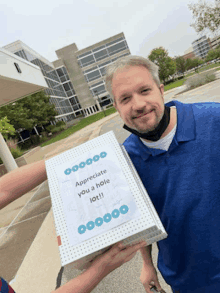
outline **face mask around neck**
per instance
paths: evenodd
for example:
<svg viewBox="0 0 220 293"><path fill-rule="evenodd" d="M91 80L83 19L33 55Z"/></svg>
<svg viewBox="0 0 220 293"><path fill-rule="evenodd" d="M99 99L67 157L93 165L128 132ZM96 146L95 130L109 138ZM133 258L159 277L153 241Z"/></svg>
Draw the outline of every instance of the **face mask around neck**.
<svg viewBox="0 0 220 293"><path fill-rule="evenodd" d="M167 128L169 124L170 120L170 107L165 106L164 114L158 126L152 131L150 131L146 133L141 133L135 130L130 128L126 125L124 124L123 128L136 135L144 139L146 139L152 141L158 141Z"/></svg>

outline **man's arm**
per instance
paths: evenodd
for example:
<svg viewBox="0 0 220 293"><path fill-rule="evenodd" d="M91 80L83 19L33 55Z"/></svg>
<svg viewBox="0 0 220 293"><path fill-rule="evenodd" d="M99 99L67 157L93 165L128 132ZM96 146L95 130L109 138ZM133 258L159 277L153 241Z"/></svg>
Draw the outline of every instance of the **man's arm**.
<svg viewBox="0 0 220 293"><path fill-rule="evenodd" d="M20 197L24 194L28 192L40 184L47 179L46 169L44 160L42 160L37 162L23 166L12 171L8 173L0 178L0 209L3 208L10 203Z"/></svg>
<svg viewBox="0 0 220 293"><path fill-rule="evenodd" d="M153 266L152 258L151 254L152 250L152 245L148 245L148 246L141 248L140 251L142 255L143 261L145 265L151 265Z"/></svg>
<svg viewBox="0 0 220 293"><path fill-rule="evenodd" d="M130 246L124 247L124 245L120 242L116 244L109 250L102 255L98 256L94 261L89 268L80 275L67 283L61 287L51 293L90 293L98 284L102 279L114 270L123 264L131 260L139 249L147 244L145 242L141 242Z"/></svg>
<svg viewBox="0 0 220 293"><path fill-rule="evenodd" d="M153 264L151 252L152 252L152 245L150 245L140 249L142 255L143 261L142 271L141 274L140 279L144 287L146 292L151 293L150 288L153 286L151 285L155 285L159 291L162 289L159 283L157 275L157 272Z"/></svg>

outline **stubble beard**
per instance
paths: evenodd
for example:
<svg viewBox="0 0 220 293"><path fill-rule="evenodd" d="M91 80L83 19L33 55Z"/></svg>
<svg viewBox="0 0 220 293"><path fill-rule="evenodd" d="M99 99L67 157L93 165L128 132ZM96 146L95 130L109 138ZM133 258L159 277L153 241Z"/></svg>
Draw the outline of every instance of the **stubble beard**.
<svg viewBox="0 0 220 293"><path fill-rule="evenodd" d="M153 114L156 115L156 120L154 124L154 125L149 128L145 129L142 128L144 127L140 128L138 126L133 120L133 122L132 126L128 126L131 128L137 131L142 134L146 134L156 129L160 122L164 114L163 112L158 118L158 115L157 114ZM154 111L155 113L155 110Z"/></svg>

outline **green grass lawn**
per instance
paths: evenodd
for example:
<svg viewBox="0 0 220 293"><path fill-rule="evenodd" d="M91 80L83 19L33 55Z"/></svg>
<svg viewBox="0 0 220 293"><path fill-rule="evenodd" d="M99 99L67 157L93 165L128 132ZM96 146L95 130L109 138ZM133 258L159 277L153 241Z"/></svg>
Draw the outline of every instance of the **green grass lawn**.
<svg viewBox="0 0 220 293"><path fill-rule="evenodd" d="M207 70L220 66L220 63L215 63L217 64L213 63L215 64L210 64L200 68L199 71L199 72L203 72L203 71Z"/></svg>
<svg viewBox="0 0 220 293"><path fill-rule="evenodd" d="M82 119L80 122L75 125L74 125L63 131L59 134L51 139L41 144L40 146L43 147L50 144L58 141L65 138L87 126L105 117L103 112L99 112L99 113L93 115ZM107 116L116 112L115 108L113 107L105 111L106 115Z"/></svg>
<svg viewBox="0 0 220 293"><path fill-rule="evenodd" d="M164 90L165 91L178 87L183 85L186 79L184 78L180 80L178 80L167 85L165 85Z"/></svg>

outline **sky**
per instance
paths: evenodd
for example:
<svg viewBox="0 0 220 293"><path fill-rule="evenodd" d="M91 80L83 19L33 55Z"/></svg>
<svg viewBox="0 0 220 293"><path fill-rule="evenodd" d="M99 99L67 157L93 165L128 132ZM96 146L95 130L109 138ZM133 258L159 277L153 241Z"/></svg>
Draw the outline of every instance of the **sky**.
<svg viewBox="0 0 220 293"><path fill-rule="evenodd" d="M199 37L199 36L190 25L193 21L192 14L188 7L188 3L196 3L199 1L193 0L187 0L183 1L173 0L120 0L116 1L94 0L39 0L35 1L19 0L0 0L0 25L1 29L0 40L0 48L15 41L20 40L51 62L57 60L55 51L70 44L75 43L79 50L87 47L122 32L124 33L126 39L132 55L139 55L145 57L149 55L152 49L162 46L166 49L170 57L181 56L190 47L192 42ZM207 2L214 2L210 0Z"/></svg>

